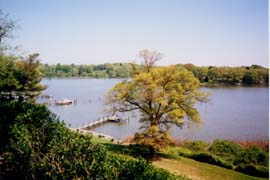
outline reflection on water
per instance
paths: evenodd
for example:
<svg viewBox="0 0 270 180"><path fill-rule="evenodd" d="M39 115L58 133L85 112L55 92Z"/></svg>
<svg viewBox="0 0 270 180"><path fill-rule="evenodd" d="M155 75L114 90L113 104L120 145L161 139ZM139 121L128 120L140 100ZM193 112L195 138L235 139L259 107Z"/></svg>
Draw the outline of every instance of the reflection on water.
<svg viewBox="0 0 270 180"><path fill-rule="evenodd" d="M208 140L212 140L217 138L234 139L268 139L268 92L268 87L223 87L221 88L200 88L204 91L211 91L211 100L205 104L199 103L196 106L200 112L203 122L201 128L195 127L188 130L186 126L181 130L175 126L171 131L174 138L184 138ZM48 88L43 94L52 94L56 100L64 98L77 99L77 104L65 106L49 106L49 108L63 119L72 127L78 127L104 116L110 115L105 111L104 102L104 95L112 86L122 80L118 79L44 79L42 83L47 84ZM133 134L138 131L140 125L138 122L139 116L130 116L130 121L126 123L108 123L96 128L95 131L110 135L117 138L124 138Z"/></svg>

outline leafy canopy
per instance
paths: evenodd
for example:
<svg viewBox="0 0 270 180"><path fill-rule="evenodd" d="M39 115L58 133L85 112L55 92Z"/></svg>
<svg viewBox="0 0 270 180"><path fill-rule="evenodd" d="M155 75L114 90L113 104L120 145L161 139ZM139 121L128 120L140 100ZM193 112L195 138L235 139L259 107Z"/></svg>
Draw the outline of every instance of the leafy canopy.
<svg viewBox="0 0 270 180"><path fill-rule="evenodd" d="M177 68L176 66L160 67L153 67L152 64L150 68L145 68L145 70L135 75L132 79L123 81L117 84L108 92L107 101L109 105L111 105L113 111L123 112L128 111L139 110L140 114L141 129L142 131L135 136L139 143L150 145L156 149L160 148L170 142L170 135L169 130L172 124L182 128L185 121L185 116L191 122L200 123L201 121L199 113L194 106L197 101L205 101L208 97L197 89L199 86L199 81L195 78L191 72L183 68Z"/></svg>
<svg viewBox="0 0 270 180"><path fill-rule="evenodd" d="M0 99L12 99L27 100L34 101L37 96L42 92L42 90L46 89L46 86L39 84L42 79L42 75L39 66L40 64L38 59L38 54L32 54L25 58L20 58L1 54L0 57Z"/></svg>

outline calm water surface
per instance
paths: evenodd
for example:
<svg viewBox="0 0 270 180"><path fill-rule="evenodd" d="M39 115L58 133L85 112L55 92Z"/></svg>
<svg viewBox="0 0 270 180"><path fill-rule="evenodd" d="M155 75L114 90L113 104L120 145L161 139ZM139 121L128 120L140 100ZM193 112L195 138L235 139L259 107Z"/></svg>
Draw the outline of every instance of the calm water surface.
<svg viewBox="0 0 270 180"><path fill-rule="evenodd" d="M268 97L269 92L267 87L223 87L221 88L201 88L201 90L211 92L210 101L206 103L200 103L196 105L201 115L203 122L202 127L193 127L189 130L186 126L181 130L174 126L171 131L174 138L197 139L211 141L218 138L246 140L268 139L268 134L269 120L268 116L269 112ZM53 94L55 100L64 98L77 99L77 104L66 106L58 106L52 105L48 107L68 124L72 127L79 127L100 117L108 115L105 110L104 101L104 95L112 86L122 79L44 79L41 83L48 85L48 89L43 94ZM128 123L117 124L115 123L109 123L94 129L95 131L110 135L116 138L122 139L133 134L138 131L140 125L138 122L139 116L134 113Z"/></svg>

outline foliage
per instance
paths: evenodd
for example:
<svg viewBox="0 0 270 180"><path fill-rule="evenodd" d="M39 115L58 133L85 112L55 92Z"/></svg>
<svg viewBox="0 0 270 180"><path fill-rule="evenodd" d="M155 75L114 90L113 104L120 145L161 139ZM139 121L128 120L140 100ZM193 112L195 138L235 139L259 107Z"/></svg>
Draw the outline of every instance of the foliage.
<svg viewBox="0 0 270 180"><path fill-rule="evenodd" d="M233 167L231 163L225 161L221 158L217 156L206 153L197 153L185 154L181 154L180 152L180 155L184 155L186 157L202 162L204 162L215 165L229 169L232 169Z"/></svg>
<svg viewBox="0 0 270 180"><path fill-rule="evenodd" d="M38 96L42 90L44 90L46 87L39 84L42 79L42 75L39 68L40 63L38 59L38 54L32 54L25 58L24 58L6 54L7 46L1 42L6 39L11 37L12 31L14 29L15 25L14 21L8 19L7 15L4 15L0 9L0 100L2 101L6 100L19 99L20 101L27 100L34 101L36 96Z"/></svg>
<svg viewBox="0 0 270 180"><path fill-rule="evenodd" d="M148 161L151 161L152 159L152 155L151 150L149 147L138 144L130 144L127 146L128 145L116 144L107 142L103 142L99 140L98 141L94 139L94 141L97 141L98 143L103 145L108 151L118 154L127 155L136 158L142 158Z"/></svg>
<svg viewBox="0 0 270 180"><path fill-rule="evenodd" d="M243 149L242 147L236 144L226 140L215 140L211 145L209 149L209 153L210 152L215 155L219 156L227 160L232 161Z"/></svg>
<svg viewBox="0 0 270 180"><path fill-rule="evenodd" d="M261 177L269 178L269 167L265 167L252 165L246 165L240 164L242 165L237 166L235 170L241 172L245 173L246 174L254 176Z"/></svg>
<svg viewBox="0 0 270 180"><path fill-rule="evenodd" d="M4 96L8 97L8 95L11 95L12 90L19 86L19 82L16 79L14 75L15 71L16 73L15 62L15 58L11 56L6 56L2 54L0 56L0 93L1 99Z"/></svg>
<svg viewBox="0 0 270 180"><path fill-rule="evenodd" d="M57 65L53 65L43 64L41 67L44 76L47 77L82 77L103 78L123 78L130 77L132 73L132 65L128 63L115 63L111 64L109 63L97 65L73 65L75 64L67 65L58 63Z"/></svg>
<svg viewBox="0 0 270 180"><path fill-rule="evenodd" d="M78 134L67 129L45 106L41 105L33 104L33 99L44 88L39 83L41 79L40 72L38 68L39 64L36 60L37 55L31 55L25 60L20 60L16 57L1 55L1 60L0 75L1 79L0 84L1 97L0 108L0 156L4 157L5 161L0 167L0 178L17 179L128 179L132 176L134 179L177 179L173 175L163 170L156 169L142 160L128 160L120 156L110 154L103 146L92 143L90 136ZM143 170L136 173L136 178L134 176L134 172L138 169ZM129 169L133 167L137 169Z"/></svg>
<svg viewBox="0 0 270 180"><path fill-rule="evenodd" d="M198 111L194 108L194 104L199 101L206 101L206 95L196 90L199 86L199 81L189 72L183 68L181 69L174 66L162 67L152 67L153 65L148 59L154 60L159 58L160 54L153 53L151 56L147 50L145 61L145 68L142 68L142 71L136 74L129 80L125 80L117 84L108 92L107 99L107 103L112 107L112 111L118 111L123 112L128 111L139 110L140 114L141 131L135 135L134 140L138 143L148 145L153 148L153 154L155 155L156 150L170 144L170 135L169 130L172 124L181 128L183 126L185 118L194 123L200 123L201 120Z"/></svg>
<svg viewBox="0 0 270 180"><path fill-rule="evenodd" d="M256 65L236 67L226 67L204 66L196 66L192 64L185 64L183 65L176 65L179 67L183 67L189 71L202 83L219 83L232 84L236 83L251 84L269 84L269 69ZM47 77L81 77L104 78L126 78L130 77L134 74L139 73L143 68L146 72L148 70L142 66L136 64L124 63L109 63L97 65L73 65L75 64L67 65L58 63L57 65L42 64L41 68L44 76ZM141 53L140 57L145 58L150 57L146 53L151 53L150 52ZM155 62L160 59L162 55L156 52L157 58ZM148 66L152 66L152 63L148 63Z"/></svg>
<svg viewBox="0 0 270 180"><path fill-rule="evenodd" d="M54 136L58 134L60 129L64 127L54 115L49 112L45 106L39 105L33 105L30 103L23 103L14 101L12 102L1 102L1 110L0 112L4 111L5 115L0 117L1 123L1 128L5 131L1 131L1 149L0 154L3 153L5 158L7 162L4 165L4 172L10 175L19 176L24 176L28 177L32 176L35 171L36 165L40 160L41 154L47 152L48 144Z"/></svg>
<svg viewBox="0 0 270 180"><path fill-rule="evenodd" d="M6 122L7 118L12 122L7 125L9 130L8 139L1 149L0 153L5 159L5 163L0 166L0 177L18 179L131 179L176 179L176 177L164 170L155 168L141 159L127 159L118 155L109 153L102 145L92 143L91 136L81 134L68 130L44 105L36 105L26 102L12 101L14 102L6 104L5 110L8 110L5 118L1 117L1 122Z"/></svg>
<svg viewBox="0 0 270 180"><path fill-rule="evenodd" d="M229 169L225 169L218 166L205 163L202 163L198 161L187 158L180 156L182 157L174 158L173 157L167 158L165 157L153 162L153 163L156 167L160 167L175 172L176 174L180 174L188 177L192 179L196 179L215 180L261 180L264 178L255 177L247 175L246 174L235 171Z"/></svg>
<svg viewBox="0 0 270 180"><path fill-rule="evenodd" d="M208 144L203 141L195 140L197 141L188 141L183 144L183 148L186 148L190 150L190 151L197 152L204 152L206 149L208 145Z"/></svg>
<svg viewBox="0 0 270 180"><path fill-rule="evenodd" d="M7 55L1 54L0 57L0 99L19 99L20 101L27 100L34 101L37 96L47 87L42 85L39 83L42 79L42 75L39 68L38 54L33 54L24 59Z"/></svg>
<svg viewBox="0 0 270 180"><path fill-rule="evenodd" d="M129 160L131 161L126 161L123 165L122 163L123 169L119 175L119 179L135 179L133 180L148 179L156 180L161 179L159 180L168 179L180 179L180 178L168 173L166 170L160 169L156 169L151 165L150 165L143 160Z"/></svg>
<svg viewBox="0 0 270 180"><path fill-rule="evenodd" d="M34 104L35 97L46 87L39 84L42 78L39 67L38 54L29 55L26 59L19 57L8 55L4 53L1 43L0 65L0 159L4 158L4 162L0 162L0 179L131 179L175 179L177 178L165 170L157 169L142 160L130 160L108 153L103 146L92 143L90 136L80 134L67 129L63 123L43 105ZM7 37L12 27L5 26L5 22L9 26L9 21L2 21L2 16L0 16L0 44L3 38ZM84 74L84 67L80 66L78 70L71 68L68 66L62 67L60 64L56 66L57 72L63 72ZM141 171L137 173L134 178L134 174L139 168ZM93 69L87 68L88 72Z"/></svg>
<svg viewBox="0 0 270 180"><path fill-rule="evenodd" d="M269 82L269 69L258 65L245 66L237 67L225 67L205 66L199 67L192 64L187 64L181 65L181 64L177 66L184 67L193 73L195 77L199 79L201 83L224 83L229 84L227 83L235 84L233 83L253 84L268 84Z"/></svg>
<svg viewBox="0 0 270 180"><path fill-rule="evenodd" d="M252 164L259 165L268 166L269 161L268 163L269 156L266 152L256 147L252 147L254 148L245 149L239 152L236 157L234 161L235 166L236 165L245 164Z"/></svg>
<svg viewBox="0 0 270 180"><path fill-rule="evenodd" d="M214 142L208 145L200 141L188 142L190 141L183 142L180 147L170 147L163 151L166 154L175 156L176 155L187 157L201 162L205 162L211 164L246 173L247 174L260 177L268 177L268 171L269 161L268 148L267 150L262 146L261 148L259 147L242 146L243 142L239 144L231 141L225 140L215 140Z"/></svg>
<svg viewBox="0 0 270 180"><path fill-rule="evenodd" d="M107 177L114 177L115 175L113 171L108 171L109 167L106 163L107 154L104 148L100 146L92 144L90 137L66 131L64 131L63 134L59 134L54 140L50 142L48 151L42 160L39 168L43 170L42 174L47 176L53 179L59 179L88 178L86 177L95 179L99 178L104 179Z"/></svg>

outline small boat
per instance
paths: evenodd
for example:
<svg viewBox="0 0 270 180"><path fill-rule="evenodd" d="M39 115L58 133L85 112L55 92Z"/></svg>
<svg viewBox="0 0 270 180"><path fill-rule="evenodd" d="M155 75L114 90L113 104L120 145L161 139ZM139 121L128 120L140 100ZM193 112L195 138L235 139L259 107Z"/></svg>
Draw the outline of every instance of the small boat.
<svg viewBox="0 0 270 180"><path fill-rule="evenodd" d="M119 115L115 113L107 119L109 120L107 121L116 122L120 122L121 120L122 119L118 116Z"/></svg>
<svg viewBox="0 0 270 180"><path fill-rule="evenodd" d="M55 101L55 104L58 105L68 105L73 103L73 100L65 98L64 99L57 101Z"/></svg>
<svg viewBox="0 0 270 180"><path fill-rule="evenodd" d="M129 117L119 117L119 115L117 114L112 114L112 116L108 117L108 121L115 122L124 122L129 121Z"/></svg>

